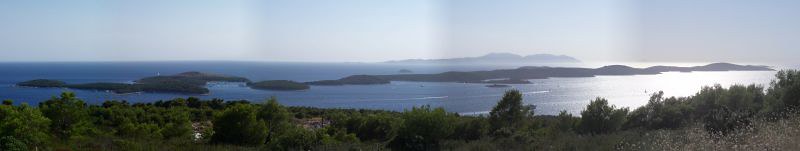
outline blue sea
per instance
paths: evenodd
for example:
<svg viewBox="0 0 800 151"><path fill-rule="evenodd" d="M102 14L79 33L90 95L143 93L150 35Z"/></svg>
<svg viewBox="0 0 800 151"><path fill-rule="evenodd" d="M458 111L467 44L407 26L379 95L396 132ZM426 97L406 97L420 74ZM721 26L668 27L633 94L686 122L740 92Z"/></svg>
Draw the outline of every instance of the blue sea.
<svg viewBox="0 0 800 151"><path fill-rule="evenodd" d="M312 86L310 90L298 91L279 91L255 90L236 84L209 84L210 94L204 95L194 95L167 93L145 93L119 94L103 91L67 89L63 88L32 88L14 86L18 82L35 79L51 79L62 80L69 83L108 82L130 82L143 77L174 74L189 71L209 72L246 77L254 81L267 80L284 80L307 81L336 79L351 75L362 74L397 74L400 69L407 69L417 73L436 73L448 71L468 71L516 68L524 65L413 65L374 63L308 63L262 62L196 61L186 62L48 62L26 63L0 63L0 99L12 99L18 104L23 103L34 105L66 91L75 92L80 99L92 104L98 104L106 100L126 100L130 102L150 102L190 96L207 99L216 98L228 100L245 100L260 102L274 96L284 105L330 108L358 108L400 111L416 106L429 105L435 107L442 107L449 111L465 114L483 114L488 112L508 89L517 89L524 93L524 103L536 105L536 114L556 114L563 109L575 114L579 113L591 99L598 97L607 98L611 104L621 107L629 107L633 108L646 104L650 94L663 90L667 96L687 96L695 93L704 86L719 84L725 86L736 84L757 84L767 87L776 71L693 72L689 73L671 72L655 75L613 76L604 76L581 78L556 78L531 80L534 84L514 85L509 88L490 88L481 84L419 82L394 82L384 85ZM652 65L667 65L686 66L703 65L708 63L629 63L624 65L639 67L646 67ZM598 63L594 64L569 64L560 66L589 67L595 68L607 64ZM798 68L791 66L775 66L779 69Z"/></svg>

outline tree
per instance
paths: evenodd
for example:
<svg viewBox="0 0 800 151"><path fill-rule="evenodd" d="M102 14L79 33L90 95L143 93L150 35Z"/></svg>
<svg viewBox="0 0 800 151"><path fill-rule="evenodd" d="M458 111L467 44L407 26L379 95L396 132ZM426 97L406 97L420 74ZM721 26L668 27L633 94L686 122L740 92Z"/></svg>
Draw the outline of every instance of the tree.
<svg viewBox="0 0 800 151"><path fill-rule="evenodd" d="M614 106L609 106L607 100L602 98L597 98L593 101L591 101L589 105L587 105L586 109L581 112L581 116L582 116L580 124L579 123L580 132L584 133L595 134L610 133L619 130L622 125L625 121L628 110L627 108L622 108L618 109Z"/></svg>
<svg viewBox="0 0 800 151"><path fill-rule="evenodd" d="M726 89L718 85L711 87L705 87L699 92L689 98L690 102L694 105L694 118L703 120L706 128L709 132L716 133L720 132L724 134L737 128L750 124L751 117L755 117L759 112L763 111L765 102L765 96L762 87L754 85L733 85Z"/></svg>
<svg viewBox="0 0 800 151"><path fill-rule="evenodd" d="M214 132L211 139L211 142L216 143L226 143L246 145L254 145L263 144L267 138L267 128L263 120L257 119L258 108L248 104L236 104L225 109L219 116L214 119L213 124Z"/></svg>
<svg viewBox="0 0 800 151"><path fill-rule="evenodd" d="M46 101L39 104L39 107L44 116L51 120L50 132L58 138L65 140L69 139L74 136L81 136L89 133L92 129L86 105L82 100L76 98L74 93L70 92L64 92L59 99L54 97Z"/></svg>
<svg viewBox="0 0 800 151"><path fill-rule="evenodd" d="M559 131L566 132L574 131L580 119L567 112L566 110L562 110L556 117L555 125L554 123L555 128L559 130Z"/></svg>
<svg viewBox="0 0 800 151"><path fill-rule="evenodd" d="M44 117L40 111L24 104L18 107L12 106L0 106L0 135L3 139L0 142L1 145L0 150L6 150L11 148L15 148L14 146L20 147L21 146L14 144L26 144L21 147L27 147L33 148L42 147L49 138L47 131L50 120Z"/></svg>
<svg viewBox="0 0 800 151"><path fill-rule="evenodd" d="M320 143L319 140L319 136L311 131L302 128L296 127L291 127L285 130L286 132L279 135L272 141L268 145L269 150L311 150L311 148Z"/></svg>
<svg viewBox="0 0 800 151"><path fill-rule="evenodd" d="M626 128L638 127L642 127L650 129L670 129L679 128L689 121L691 110L692 110L685 98L677 98L673 97L667 98L663 97L664 93L660 91L651 96L648 103L644 106L638 108L631 112L628 117L628 121L626 124Z"/></svg>
<svg viewBox="0 0 800 151"><path fill-rule="evenodd" d="M800 70L781 70L775 75L776 79L771 82L768 91L768 96L774 101L771 104L775 111L780 111L781 106L796 109L800 108Z"/></svg>
<svg viewBox="0 0 800 151"><path fill-rule="evenodd" d="M397 121L401 121L396 118L389 115L383 114L372 114L370 115L362 116L361 121L356 131L356 135L363 140L373 140L386 141L392 138L396 135L399 124Z"/></svg>
<svg viewBox="0 0 800 151"><path fill-rule="evenodd" d="M267 132L267 138L265 142L272 140L274 136L279 135L275 133L282 132L285 128L285 127L289 126L289 121L291 116L287 110L281 105L277 101L273 96L265 104L261 105L257 115L258 119L266 122Z"/></svg>
<svg viewBox="0 0 800 151"><path fill-rule="evenodd" d="M522 127L526 123L524 122L533 118L535 106L531 105L527 106L523 106L522 101L522 97L521 93L517 90L510 90L506 91L504 96L490 112L489 119L493 131L499 130L503 128L508 128L512 130Z"/></svg>
<svg viewBox="0 0 800 151"><path fill-rule="evenodd" d="M442 108L431 109L429 106L424 106L420 107L415 107L410 111L403 113L402 118L404 121L398 132L398 136L393 139L390 143L392 147L398 150L437 150L438 148L439 141L451 135L454 130L454 126L451 124L456 121L456 117L453 113L448 113Z"/></svg>
<svg viewBox="0 0 800 151"><path fill-rule="evenodd" d="M28 150L26 144L23 142L17 139L12 136L4 136L0 137L0 150L5 151L24 151Z"/></svg>
<svg viewBox="0 0 800 151"><path fill-rule="evenodd" d="M185 139L191 138L192 131L191 120L190 122L189 112L184 109L178 108L174 109L170 109L163 112L162 115L164 118L165 122L158 125L162 128L161 131L162 135L165 139L176 138L187 138Z"/></svg>
<svg viewBox="0 0 800 151"><path fill-rule="evenodd" d="M469 140L477 140L489 133L490 125L486 119L482 117L471 117L463 116L458 118L458 120L455 124L455 129L453 135L451 135L450 139Z"/></svg>

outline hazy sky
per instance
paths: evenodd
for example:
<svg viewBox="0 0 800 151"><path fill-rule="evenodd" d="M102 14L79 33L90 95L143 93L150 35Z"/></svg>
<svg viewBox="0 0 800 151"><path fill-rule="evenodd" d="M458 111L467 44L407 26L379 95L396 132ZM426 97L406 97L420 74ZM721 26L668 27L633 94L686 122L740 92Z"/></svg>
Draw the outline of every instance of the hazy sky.
<svg viewBox="0 0 800 151"><path fill-rule="evenodd" d="M378 61L414 58L442 58L476 56L492 52L509 52L521 54L551 53L569 55L585 61L678 61L711 62L724 61L737 62L794 61L800 50L800 0L609 0L605 1L563 0L518 0L500 1L478 0L289 0L282 1L212 0L134 0L126 1L104 0L2 0L0 4L0 61L126 61L149 60L220 60L345 62Z"/></svg>

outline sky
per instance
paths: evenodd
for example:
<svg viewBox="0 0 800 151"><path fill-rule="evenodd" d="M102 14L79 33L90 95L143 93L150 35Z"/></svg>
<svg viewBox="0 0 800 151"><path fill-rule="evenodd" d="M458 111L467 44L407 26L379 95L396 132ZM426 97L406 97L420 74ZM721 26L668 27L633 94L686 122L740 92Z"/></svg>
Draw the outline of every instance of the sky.
<svg viewBox="0 0 800 151"><path fill-rule="evenodd" d="M545 53L567 55L586 61L654 62L793 62L800 53L800 1L792 0L601 0L592 1L574 0L502 0L498 1L476 0L400 0L395 1L345 0L224 0L126 0L5 0L0 2L0 61L146 61L179 60L287 61L300 62L367 62L419 58L427 59L477 56L493 52L509 52L523 55Z"/></svg>

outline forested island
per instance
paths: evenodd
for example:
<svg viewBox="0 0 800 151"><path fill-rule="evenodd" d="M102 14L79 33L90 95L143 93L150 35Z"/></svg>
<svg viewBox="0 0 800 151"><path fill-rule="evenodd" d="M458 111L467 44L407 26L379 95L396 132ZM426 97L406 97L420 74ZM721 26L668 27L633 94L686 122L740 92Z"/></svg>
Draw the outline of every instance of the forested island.
<svg viewBox="0 0 800 151"><path fill-rule="evenodd" d="M564 55L542 54L536 54L524 56L516 54L510 53L490 53L482 56L472 57L457 58L441 59L414 59L402 60L388 61L383 63L402 64L473 64L471 65L480 64L509 64L532 63L577 63L581 61L575 58L568 56Z"/></svg>
<svg viewBox="0 0 800 151"><path fill-rule="evenodd" d="M105 82L77 84L68 84L62 81L46 79L38 79L17 83L18 86L37 87L58 87L91 90L104 90L111 91L115 93L154 92L171 93L206 94L210 92L206 87L207 82L238 82L247 83L248 86L255 89L276 90L302 90L310 88L307 85L291 81L280 80L274 81L251 82L248 78L216 74L206 73L192 71L181 73L175 75L147 77L137 80L133 83L113 83Z"/></svg>
<svg viewBox="0 0 800 151"><path fill-rule="evenodd" d="M87 104L69 91L33 106L23 103L15 107L12 100L4 100L0 106L0 150L235 150L490 150L800 150L800 125L800 71L784 70L777 73L774 81L767 87L756 85L708 86L693 95L685 97L667 97L661 92L654 93L644 106L633 109L616 107L603 98L588 100L588 104L577 116L564 111L557 115L535 115L536 106L523 104L520 91L510 90L497 100L497 105L485 116L465 116L428 106L415 107L401 112L355 109L329 109L283 106L274 97L261 103L242 100L202 100L192 97L145 103L133 103L123 100L110 100L100 104Z"/></svg>
<svg viewBox="0 0 800 151"><path fill-rule="evenodd" d="M248 83L247 85L251 88L257 89L274 90L282 90L286 91L291 90L305 90L310 88L308 85L301 83L293 81L285 80L270 80L268 81L264 81L252 83Z"/></svg>
<svg viewBox="0 0 800 151"><path fill-rule="evenodd" d="M383 75L354 75L335 80L325 80L306 82L298 82L286 80L272 80L256 82L251 82L248 78L216 74L197 72L186 72L173 75L147 77L137 80L133 83L110 83L106 82L77 84L68 84L62 81L46 79L39 79L21 82L16 85L32 87L60 87L77 89L106 90L118 93L149 92L156 92L202 94L206 94L210 91L204 86L209 82L217 81L224 82L246 82L249 88L268 90L303 90L310 89L309 85L326 86L388 84L392 81L440 82L482 83L493 84L530 84L529 79L541 79L555 77L591 77L603 75L638 75L659 74L663 72L721 71L774 71L766 66L740 65L725 63L714 63L710 65L690 67L656 66L645 68L636 68L620 65L612 65L599 68L539 67L522 67L515 69L506 69L482 71L458 72L454 71L435 74L405 74Z"/></svg>
<svg viewBox="0 0 800 151"><path fill-rule="evenodd" d="M363 75L352 75L354 76L350 76L336 80L324 80L318 81L306 82L306 84L313 85L326 85L330 86L343 85L365 85L384 84L388 84L391 82L388 80L377 76Z"/></svg>
<svg viewBox="0 0 800 151"><path fill-rule="evenodd" d="M473 83L487 83L510 84L523 84L528 83L524 79L542 79L556 77L590 77L606 75L646 75L659 74L665 72L681 72L704 71L775 71L767 66L739 65L727 63L714 63L709 65L690 67L660 66L656 66L645 68L636 68L620 65L611 65L593 69L591 68L550 67L522 67L515 69L506 69L486 71L481 71L459 72L454 71L435 74L406 74L384 75L373 75L374 77L391 81L405 81L428 82L450 82ZM495 79L507 79L505 80L493 80Z"/></svg>

